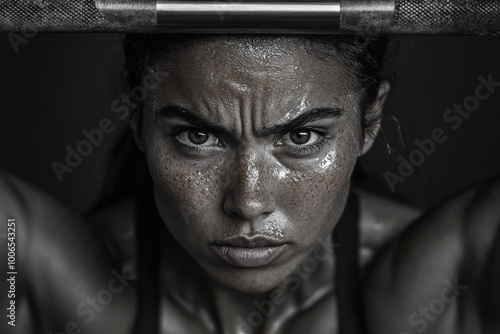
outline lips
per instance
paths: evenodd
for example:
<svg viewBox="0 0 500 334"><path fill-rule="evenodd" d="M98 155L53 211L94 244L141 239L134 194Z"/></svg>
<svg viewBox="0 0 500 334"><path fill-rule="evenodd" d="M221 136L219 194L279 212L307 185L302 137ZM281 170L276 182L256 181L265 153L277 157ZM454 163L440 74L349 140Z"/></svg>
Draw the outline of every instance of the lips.
<svg viewBox="0 0 500 334"><path fill-rule="evenodd" d="M267 237L258 236L249 238L245 237L238 237L229 239L212 244L212 248L217 256L226 263L233 266L245 268L253 268L265 266L273 261L283 251L287 244Z"/></svg>

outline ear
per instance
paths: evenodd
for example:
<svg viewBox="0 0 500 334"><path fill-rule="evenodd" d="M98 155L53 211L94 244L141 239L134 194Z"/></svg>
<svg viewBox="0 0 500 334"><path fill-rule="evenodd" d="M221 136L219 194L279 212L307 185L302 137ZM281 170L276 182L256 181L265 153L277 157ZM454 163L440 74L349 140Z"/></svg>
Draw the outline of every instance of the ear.
<svg viewBox="0 0 500 334"><path fill-rule="evenodd" d="M378 93L376 99L370 107L366 112L366 116L368 120L368 124L364 131L364 140L362 149L360 155L364 155L371 148L380 129L380 120L384 104L389 93L391 87L389 81L382 81L379 86Z"/></svg>

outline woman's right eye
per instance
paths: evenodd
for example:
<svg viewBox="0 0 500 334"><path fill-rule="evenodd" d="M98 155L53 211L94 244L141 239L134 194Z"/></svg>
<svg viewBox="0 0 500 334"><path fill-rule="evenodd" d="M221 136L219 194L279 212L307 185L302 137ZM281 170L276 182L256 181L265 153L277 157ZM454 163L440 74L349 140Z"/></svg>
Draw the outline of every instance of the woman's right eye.
<svg viewBox="0 0 500 334"><path fill-rule="evenodd" d="M178 132L175 136L175 139L180 143L187 146L201 148L209 147L214 146L221 146L222 144L221 140L217 137L211 133L200 129L193 128L189 128Z"/></svg>

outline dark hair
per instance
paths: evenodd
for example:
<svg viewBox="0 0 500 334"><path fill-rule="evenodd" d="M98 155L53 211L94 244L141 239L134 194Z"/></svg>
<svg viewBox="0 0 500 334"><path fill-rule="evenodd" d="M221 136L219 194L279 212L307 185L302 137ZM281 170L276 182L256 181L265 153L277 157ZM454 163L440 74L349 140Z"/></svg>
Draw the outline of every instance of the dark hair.
<svg viewBox="0 0 500 334"><path fill-rule="evenodd" d="M145 70L153 67L163 57L189 46L193 42L203 40L228 39L240 39L249 44L262 40L271 40L294 38L304 46L307 51L327 61L329 56L341 60L351 72L352 77L359 83L359 88L363 90L360 105L363 114L362 121L362 128L371 128L372 123L381 120L370 115L366 112L376 99L380 82L384 80L392 80L392 70L387 64L391 62L388 56L392 54L394 44L390 38L384 35L372 36L322 35L212 35L190 34L134 34L125 36L123 44L126 62L126 80L129 87L139 87ZM99 204L99 208L116 201L133 196L137 189L143 182L146 172L145 162L141 152L137 149L129 130L110 156L111 168L106 178L103 195Z"/></svg>

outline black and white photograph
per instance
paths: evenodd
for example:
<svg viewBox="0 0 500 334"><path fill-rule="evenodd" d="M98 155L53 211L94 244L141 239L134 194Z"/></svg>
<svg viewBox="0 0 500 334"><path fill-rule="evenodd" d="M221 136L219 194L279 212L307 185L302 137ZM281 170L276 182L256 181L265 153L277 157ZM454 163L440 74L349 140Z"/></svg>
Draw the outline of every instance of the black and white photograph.
<svg viewBox="0 0 500 334"><path fill-rule="evenodd" d="M496 0L72 0L0 0L0 334L500 334L500 1Z"/></svg>

